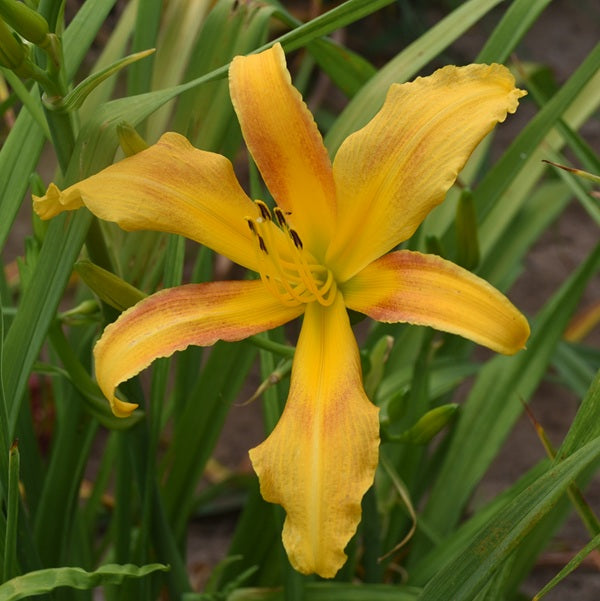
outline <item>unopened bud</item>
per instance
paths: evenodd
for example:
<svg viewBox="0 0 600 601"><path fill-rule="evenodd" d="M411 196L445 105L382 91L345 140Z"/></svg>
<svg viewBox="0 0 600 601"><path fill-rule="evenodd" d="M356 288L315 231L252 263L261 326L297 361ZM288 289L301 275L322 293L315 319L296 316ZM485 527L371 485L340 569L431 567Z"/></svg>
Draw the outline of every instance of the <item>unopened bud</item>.
<svg viewBox="0 0 600 601"><path fill-rule="evenodd" d="M142 151L148 148L148 144L140 135L133 126L126 122L122 122L117 125L117 133L120 145L125 155L129 157Z"/></svg>
<svg viewBox="0 0 600 601"><path fill-rule="evenodd" d="M102 301L115 308L121 312L134 305L145 297L146 295L114 274L88 261L82 260L75 264L75 270L83 280Z"/></svg>
<svg viewBox="0 0 600 601"><path fill-rule="evenodd" d="M26 56L26 52L23 45L15 36L6 24L5 22L0 19L0 65L11 70L18 69L22 64Z"/></svg>
<svg viewBox="0 0 600 601"><path fill-rule="evenodd" d="M47 21L38 13L23 3L15 0L0 0L0 16L17 32L24 38L30 42L37 45L43 45L49 32L49 27Z"/></svg>
<svg viewBox="0 0 600 601"><path fill-rule="evenodd" d="M374 398L376 392L383 377L386 363L394 343L394 338L386 334L376 342L369 355L370 368L364 379L364 388L370 398Z"/></svg>
<svg viewBox="0 0 600 601"><path fill-rule="evenodd" d="M85 300L75 307L59 314L59 319L64 322L73 323L86 322L90 316L96 315L99 311L99 306L97 301L93 300Z"/></svg>
<svg viewBox="0 0 600 601"><path fill-rule="evenodd" d="M429 411L424 415L408 430L397 436L390 436L389 440L396 442L402 442L416 444L426 444L446 426L454 417L459 408L459 404L451 403L440 406Z"/></svg>

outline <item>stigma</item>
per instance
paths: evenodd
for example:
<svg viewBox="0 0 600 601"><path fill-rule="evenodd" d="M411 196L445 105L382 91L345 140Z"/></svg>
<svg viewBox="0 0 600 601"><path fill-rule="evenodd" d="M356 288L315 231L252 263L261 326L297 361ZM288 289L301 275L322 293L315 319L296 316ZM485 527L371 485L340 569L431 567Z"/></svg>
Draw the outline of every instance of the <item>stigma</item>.
<svg viewBox="0 0 600 601"><path fill-rule="evenodd" d="M310 253L306 250L299 234L289 224L285 213L279 207L275 207L272 214L268 206L262 201L256 199L257 217L246 217L247 224L257 243L259 274L266 287L286 306L297 306L315 301L324 306L330 306L335 300L337 288L333 275L330 270L316 262Z"/></svg>

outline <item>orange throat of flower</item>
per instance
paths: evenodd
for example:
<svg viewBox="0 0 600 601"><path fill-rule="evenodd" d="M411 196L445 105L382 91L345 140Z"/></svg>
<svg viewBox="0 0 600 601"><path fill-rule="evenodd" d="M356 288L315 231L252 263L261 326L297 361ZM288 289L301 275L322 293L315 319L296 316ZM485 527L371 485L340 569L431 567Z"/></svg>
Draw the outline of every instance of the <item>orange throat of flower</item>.
<svg viewBox="0 0 600 601"><path fill-rule="evenodd" d="M284 213L278 206L273 211L277 225L268 207L263 201L257 200L256 204L259 210L259 216L255 218L246 217L248 225L256 240L259 259L259 274L266 287L286 306L295 306L316 301L324 306L329 306L334 302L337 290L336 282L330 270L316 262L312 256L305 248L297 232L289 225Z"/></svg>

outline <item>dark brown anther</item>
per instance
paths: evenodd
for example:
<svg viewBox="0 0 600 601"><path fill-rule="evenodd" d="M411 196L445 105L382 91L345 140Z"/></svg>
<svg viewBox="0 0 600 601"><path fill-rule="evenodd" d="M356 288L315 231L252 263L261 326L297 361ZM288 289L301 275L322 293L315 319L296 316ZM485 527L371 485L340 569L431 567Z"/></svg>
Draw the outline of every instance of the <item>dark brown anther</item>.
<svg viewBox="0 0 600 601"><path fill-rule="evenodd" d="M263 236L258 235L259 246L262 251L266 254L268 254L268 252L263 238L261 237Z"/></svg>
<svg viewBox="0 0 600 601"><path fill-rule="evenodd" d="M248 226L251 232L255 235L257 234L255 226L252 220L248 218L249 219L246 219Z"/></svg>
<svg viewBox="0 0 600 601"><path fill-rule="evenodd" d="M295 230L291 229L289 229L289 233L292 239L294 244L297 248L301 250L303 248L303 244L298 234Z"/></svg>
<svg viewBox="0 0 600 601"><path fill-rule="evenodd" d="M280 227L288 228L287 227L287 223L283 212L279 207L275 207L274 209L274 213L278 223Z"/></svg>
<svg viewBox="0 0 600 601"><path fill-rule="evenodd" d="M262 218L267 221L272 221L271 213L270 212L268 206L262 201L259 200L255 201L259 208Z"/></svg>

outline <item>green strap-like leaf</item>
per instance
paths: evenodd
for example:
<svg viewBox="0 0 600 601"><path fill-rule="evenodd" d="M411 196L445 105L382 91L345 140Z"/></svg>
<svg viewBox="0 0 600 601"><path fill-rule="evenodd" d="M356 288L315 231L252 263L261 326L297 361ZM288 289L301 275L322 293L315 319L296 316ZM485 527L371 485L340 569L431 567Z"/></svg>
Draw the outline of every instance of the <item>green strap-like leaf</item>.
<svg viewBox="0 0 600 601"><path fill-rule="evenodd" d="M350 134L366 124L380 108L391 83L407 81L468 29L502 0L469 0L433 27L399 54L369 80L369 84L357 93L331 128L325 138L326 145L331 156L334 156L343 140Z"/></svg>
<svg viewBox="0 0 600 601"><path fill-rule="evenodd" d="M473 489L493 459L514 422L522 411L522 399L527 399L536 387L546 370L555 348L586 284L600 266L600 245L587 259L547 304L534 322L531 337L527 344L527 349L514 357L497 357L488 362L481 371L464 405L451 444L446 453L444 462L424 515L425 520L442 536L447 535L458 521L460 514Z"/></svg>
<svg viewBox="0 0 600 601"><path fill-rule="evenodd" d="M71 112L79 109L85 100L92 91L104 81L128 66L154 53L155 49L150 49L129 55L116 61L112 64L98 72L88 76L81 82L63 98L49 98L45 100L45 106L51 110L62 112Z"/></svg>
<svg viewBox="0 0 600 601"><path fill-rule="evenodd" d="M585 60L567 82L522 131L503 156L486 176L474 192L475 203L479 207L482 225L480 232L481 238L489 248L499 239L499 234L504 231L499 225L508 223L520 207L506 202L497 202L528 162L527 160L569 106L577 97L600 68L600 43L589 54Z"/></svg>
<svg viewBox="0 0 600 601"><path fill-rule="evenodd" d="M592 539L588 544L569 561L552 580L546 584L534 597L531 601L538 601L578 567L589 554L600 546L600 534Z"/></svg>
<svg viewBox="0 0 600 601"><path fill-rule="evenodd" d="M564 461L552 467L497 514L474 539L467 549L447 563L429 582L419 597L419 601L447 601L448 599L466 601L474 599L482 587L518 546L525 537L543 517L549 512L577 475L600 458L600 438L596 438Z"/></svg>
<svg viewBox="0 0 600 601"><path fill-rule="evenodd" d="M152 564L140 567L129 564L121 565L108 564L91 573L76 567L68 567L38 570L17 577L0 585L0 600L5 601L16 601L45 593L64 586L84 590L109 584L119 584L126 578L140 578L157 571L168 571L169 567L161 564Z"/></svg>

